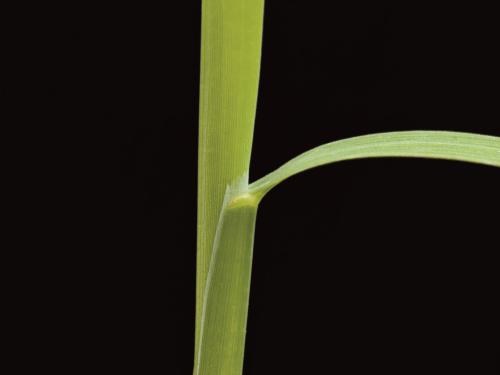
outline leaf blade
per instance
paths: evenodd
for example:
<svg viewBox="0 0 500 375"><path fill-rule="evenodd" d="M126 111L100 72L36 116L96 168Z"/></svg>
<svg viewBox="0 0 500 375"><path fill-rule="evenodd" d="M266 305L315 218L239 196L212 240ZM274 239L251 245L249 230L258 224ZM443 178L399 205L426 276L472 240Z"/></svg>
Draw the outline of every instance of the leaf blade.
<svg viewBox="0 0 500 375"><path fill-rule="evenodd" d="M380 157L419 157L462 161L500 167L500 137L467 133L443 131L403 131L399 132L378 133L350 138L325 144L310 150L292 159L274 171L251 184L248 191L260 198L281 182L301 172L327 164L347 160Z"/></svg>

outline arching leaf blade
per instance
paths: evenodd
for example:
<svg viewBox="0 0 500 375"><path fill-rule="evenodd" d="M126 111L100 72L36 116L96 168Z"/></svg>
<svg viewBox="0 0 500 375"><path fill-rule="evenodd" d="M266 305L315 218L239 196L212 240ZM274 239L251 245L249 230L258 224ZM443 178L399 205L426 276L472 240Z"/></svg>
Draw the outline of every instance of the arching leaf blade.
<svg viewBox="0 0 500 375"><path fill-rule="evenodd" d="M443 159L461 161L500 167L500 137L460 132L438 131L403 131L397 132L379 133L350 138L321 145L296 157L274 171L251 184L249 188L251 194L262 197L275 186L286 179L304 171L327 164L346 160L381 157L413 157Z"/></svg>

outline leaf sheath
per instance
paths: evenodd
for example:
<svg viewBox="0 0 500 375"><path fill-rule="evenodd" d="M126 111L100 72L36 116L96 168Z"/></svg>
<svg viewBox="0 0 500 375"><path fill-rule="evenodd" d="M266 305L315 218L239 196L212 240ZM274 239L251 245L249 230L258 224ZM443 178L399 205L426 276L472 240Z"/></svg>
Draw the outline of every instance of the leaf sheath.
<svg viewBox="0 0 500 375"><path fill-rule="evenodd" d="M257 206L253 200L245 202L240 202L224 209L217 231L207 279L201 322L201 331L198 358L198 362L195 368L195 375L241 375L243 370L243 360L249 298L255 224L257 211Z"/></svg>

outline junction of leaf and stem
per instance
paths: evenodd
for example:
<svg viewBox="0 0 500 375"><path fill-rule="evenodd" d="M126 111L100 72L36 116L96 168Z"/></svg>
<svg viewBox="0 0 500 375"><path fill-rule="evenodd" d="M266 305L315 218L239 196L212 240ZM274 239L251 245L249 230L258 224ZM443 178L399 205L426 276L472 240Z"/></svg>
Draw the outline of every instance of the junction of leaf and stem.
<svg viewBox="0 0 500 375"><path fill-rule="evenodd" d="M237 208L244 207L257 207L261 199L259 195L252 193L247 192L243 192L233 197L229 202L227 206L227 209Z"/></svg>

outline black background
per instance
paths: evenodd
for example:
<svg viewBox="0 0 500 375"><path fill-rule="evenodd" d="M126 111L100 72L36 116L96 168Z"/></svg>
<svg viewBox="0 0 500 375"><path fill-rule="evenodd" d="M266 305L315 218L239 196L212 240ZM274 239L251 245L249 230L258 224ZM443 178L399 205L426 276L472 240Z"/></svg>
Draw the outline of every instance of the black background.
<svg viewBox="0 0 500 375"><path fill-rule="evenodd" d="M498 265L494 257L498 251L500 172L496 168L452 162L409 159L384 159L345 162L310 171L281 184L262 201L258 217L245 366L245 374L306 374L323 373L448 374L455 373L493 374L498 355ZM33 76L42 81L34 87L45 101L41 115L69 125L80 137L91 140L82 155L89 160L105 151L93 167L77 169L86 175L78 180L84 193L68 197L70 209L81 204L81 216L68 232L68 249L76 249L66 272L86 275L61 296L86 302L74 308L83 318L70 320L68 337L81 335L88 343L75 367L85 366L96 358L107 362L105 369L125 368L143 373L191 374L194 339L197 137L200 30L200 1L175 1L158 8L135 4L108 9L100 7L53 9L60 15L45 23L37 37L42 46ZM292 157L319 144L351 136L393 130L431 129L467 131L500 136L497 95L495 51L497 47L493 10L455 5L451 7L396 5L385 2L356 3L271 0L266 3L262 69L251 172L251 180L265 175Z"/></svg>

